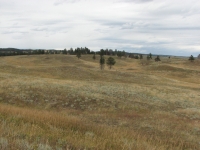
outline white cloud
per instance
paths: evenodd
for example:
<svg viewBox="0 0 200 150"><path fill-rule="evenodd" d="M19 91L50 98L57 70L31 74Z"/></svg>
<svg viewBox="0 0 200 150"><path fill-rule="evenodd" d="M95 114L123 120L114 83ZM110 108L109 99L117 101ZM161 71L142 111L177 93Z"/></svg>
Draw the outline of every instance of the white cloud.
<svg viewBox="0 0 200 150"><path fill-rule="evenodd" d="M175 0L165 0L161 1L157 0L77 0L45 0L41 1L23 0L0 0L0 47L33 48L65 48L86 46L94 50L98 50L102 48L122 49L128 51L137 52L135 51L148 52L163 54L186 55L190 54L197 55L200 51L200 8L200 1L196 0L186 1L188 0Z"/></svg>

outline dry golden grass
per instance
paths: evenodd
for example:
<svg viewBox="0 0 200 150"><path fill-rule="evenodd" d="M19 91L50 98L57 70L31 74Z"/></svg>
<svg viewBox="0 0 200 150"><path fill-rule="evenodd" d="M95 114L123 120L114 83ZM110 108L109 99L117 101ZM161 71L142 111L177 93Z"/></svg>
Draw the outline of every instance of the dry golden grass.
<svg viewBox="0 0 200 150"><path fill-rule="evenodd" d="M200 77L200 61L190 62L185 58L172 57L170 60L167 58L161 58L161 62L138 60L127 58L119 58L115 57L117 63L110 71L106 65L104 71L100 70L98 57L94 62L91 55L83 55L79 61L75 56L63 55L33 55L31 56L0 57L0 145L0 149L60 149L122 149L155 150L159 149L164 150L185 149L200 149Z"/></svg>

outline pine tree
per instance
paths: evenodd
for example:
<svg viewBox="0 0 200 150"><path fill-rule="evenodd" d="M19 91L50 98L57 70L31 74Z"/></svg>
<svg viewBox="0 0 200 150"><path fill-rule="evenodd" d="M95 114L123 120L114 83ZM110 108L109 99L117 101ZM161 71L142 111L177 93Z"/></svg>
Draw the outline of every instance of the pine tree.
<svg viewBox="0 0 200 150"><path fill-rule="evenodd" d="M158 61L161 61L159 56L158 55L155 59L156 63Z"/></svg>
<svg viewBox="0 0 200 150"><path fill-rule="evenodd" d="M63 54L67 54L67 52L66 47L63 51Z"/></svg>
<svg viewBox="0 0 200 150"><path fill-rule="evenodd" d="M103 56L105 53L106 52L102 49L101 49L99 54L101 55L99 56Z"/></svg>
<svg viewBox="0 0 200 150"><path fill-rule="evenodd" d="M194 60L194 58L192 54L189 58L189 59L192 63Z"/></svg>
<svg viewBox="0 0 200 150"><path fill-rule="evenodd" d="M151 60L152 58L152 54L150 52L149 56Z"/></svg>
<svg viewBox="0 0 200 150"><path fill-rule="evenodd" d="M116 62L114 58L113 57L109 57L107 60L107 62L106 62L110 69L111 69L113 65L115 65Z"/></svg>
<svg viewBox="0 0 200 150"><path fill-rule="evenodd" d="M117 55L120 59L121 58L123 54L121 53L123 52L119 51L118 50Z"/></svg>
<svg viewBox="0 0 200 150"><path fill-rule="evenodd" d="M80 50L78 50L76 56L78 59L81 57L81 53Z"/></svg>
<svg viewBox="0 0 200 150"><path fill-rule="evenodd" d="M101 56L100 59L100 65L102 71L104 68L105 60L103 56Z"/></svg>

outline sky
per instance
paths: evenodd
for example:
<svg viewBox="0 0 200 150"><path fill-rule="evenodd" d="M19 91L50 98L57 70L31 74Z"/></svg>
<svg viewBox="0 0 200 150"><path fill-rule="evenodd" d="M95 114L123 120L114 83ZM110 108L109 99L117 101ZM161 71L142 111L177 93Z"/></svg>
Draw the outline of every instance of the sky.
<svg viewBox="0 0 200 150"><path fill-rule="evenodd" d="M125 50L127 52L161 54L167 55L190 56L190 55L197 56L200 52L200 0L0 0L0 48L5 48L10 47L24 49L67 49L79 47L87 47L92 50L95 51L102 49Z"/></svg>

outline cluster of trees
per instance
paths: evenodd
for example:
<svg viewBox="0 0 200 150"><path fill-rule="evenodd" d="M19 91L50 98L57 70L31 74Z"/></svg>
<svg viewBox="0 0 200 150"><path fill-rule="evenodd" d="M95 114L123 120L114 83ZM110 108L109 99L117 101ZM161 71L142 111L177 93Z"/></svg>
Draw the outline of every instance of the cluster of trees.
<svg viewBox="0 0 200 150"><path fill-rule="evenodd" d="M72 48L71 48L68 50L65 49L61 52L64 54L77 55L77 53L84 54L91 54L91 52L89 48L85 47L84 48L82 47L80 48L78 47L74 49Z"/></svg>
<svg viewBox="0 0 200 150"><path fill-rule="evenodd" d="M93 59L97 59L96 58L95 54L99 54L100 56L107 55L111 55L115 56L115 55L119 57L120 58L124 56L125 58L126 56L126 52L125 51L121 51L115 50L114 52L111 48L110 50L106 49L104 49L106 50L102 49L100 51L94 52L92 50L89 54L94 54L93 57ZM86 53L80 49L76 48L78 49L75 49L75 53L77 58L79 59L80 58L82 54L86 54L88 53Z"/></svg>
<svg viewBox="0 0 200 150"><path fill-rule="evenodd" d="M103 50L100 50L100 54L99 52L100 56L100 62L99 60L101 70L105 69L104 68L105 62L104 54L105 54ZM114 58L113 57L109 57L106 62L106 63L109 67L111 69L113 65L115 65L116 62ZM93 59L97 58L96 57L94 53Z"/></svg>
<svg viewBox="0 0 200 150"><path fill-rule="evenodd" d="M123 49L123 51L120 51L116 49L115 50L109 49L101 49L100 51L96 52L90 50L89 48L85 47L78 47L74 49L72 48L71 47L68 51L66 48L63 50L49 50L39 49L35 50L29 49L23 49L23 50L12 48L4 48L6 49L1 48L0 51L0 56L6 56L23 55L31 55L48 54L63 54L76 55L79 59L81 56L82 55L89 54L93 54L95 53L100 54L100 53L104 55L111 55L120 57L120 58L124 56L125 57L126 57L126 53Z"/></svg>
<svg viewBox="0 0 200 150"><path fill-rule="evenodd" d="M157 56L154 60L156 61L154 62L161 61L160 58L160 56L158 54ZM151 52L148 56L147 54L147 60L148 60L152 59L152 55ZM170 57L169 56L169 58L170 58Z"/></svg>
<svg viewBox="0 0 200 150"><path fill-rule="evenodd" d="M109 49L101 49L100 51L96 52L97 54L102 55L109 55L118 56L120 58L124 56L125 57L126 57L126 53L123 49L123 51L120 51L116 49L115 50L114 52L112 49L107 50Z"/></svg>
<svg viewBox="0 0 200 150"><path fill-rule="evenodd" d="M111 55L120 57L125 56L126 56L126 52L123 50L124 51L120 51L116 49L115 50L109 49L102 49L98 52L95 53L99 54L100 54L100 53L104 55Z"/></svg>
<svg viewBox="0 0 200 150"><path fill-rule="evenodd" d="M152 55L151 52L148 56L147 54L147 60L148 60L152 59Z"/></svg>
<svg viewBox="0 0 200 150"><path fill-rule="evenodd" d="M32 55L47 54L58 54L61 52L59 51L54 50L50 51L46 51L41 49L42 50L0 50L0 56L8 56L23 55Z"/></svg>
<svg viewBox="0 0 200 150"><path fill-rule="evenodd" d="M35 50L29 49L22 49L22 50L14 48L0 48L0 56L7 56L22 55L28 55L43 54L57 54L61 53L61 50L47 50L39 49Z"/></svg>
<svg viewBox="0 0 200 150"><path fill-rule="evenodd" d="M86 47L84 48L81 47L80 49L79 47L73 50L73 48L72 48L69 50L64 49L63 54L66 54L75 55L79 58L82 56L80 55L89 54L94 54L105 55L118 56L120 58L124 56L125 57L126 57L126 53L123 49L123 51L120 51L116 49L115 50L109 49L101 49L101 50L96 52L92 51Z"/></svg>
<svg viewBox="0 0 200 150"><path fill-rule="evenodd" d="M147 54L147 60L148 60L152 59L152 55L151 52L148 56ZM190 60L192 62L195 60L193 56L194 55L191 55L188 60ZM160 56L159 58L159 54L155 59L156 63L157 61L161 61ZM168 58L170 59L172 57L169 56Z"/></svg>
<svg viewBox="0 0 200 150"><path fill-rule="evenodd" d="M65 50L49 50L39 49L35 50L29 49L23 49L23 50L12 48L1 48L0 51L0 56L6 56L23 55L30 55L47 54L65 54L76 55L77 53L86 54L91 54L91 53L90 49L86 47L82 48L83 47L79 48L79 47L73 50L73 48L68 49L70 50L63 49Z"/></svg>
<svg viewBox="0 0 200 150"><path fill-rule="evenodd" d="M130 53L129 58L138 59L143 59L143 55L141 54L131 54Z"/></svg>

